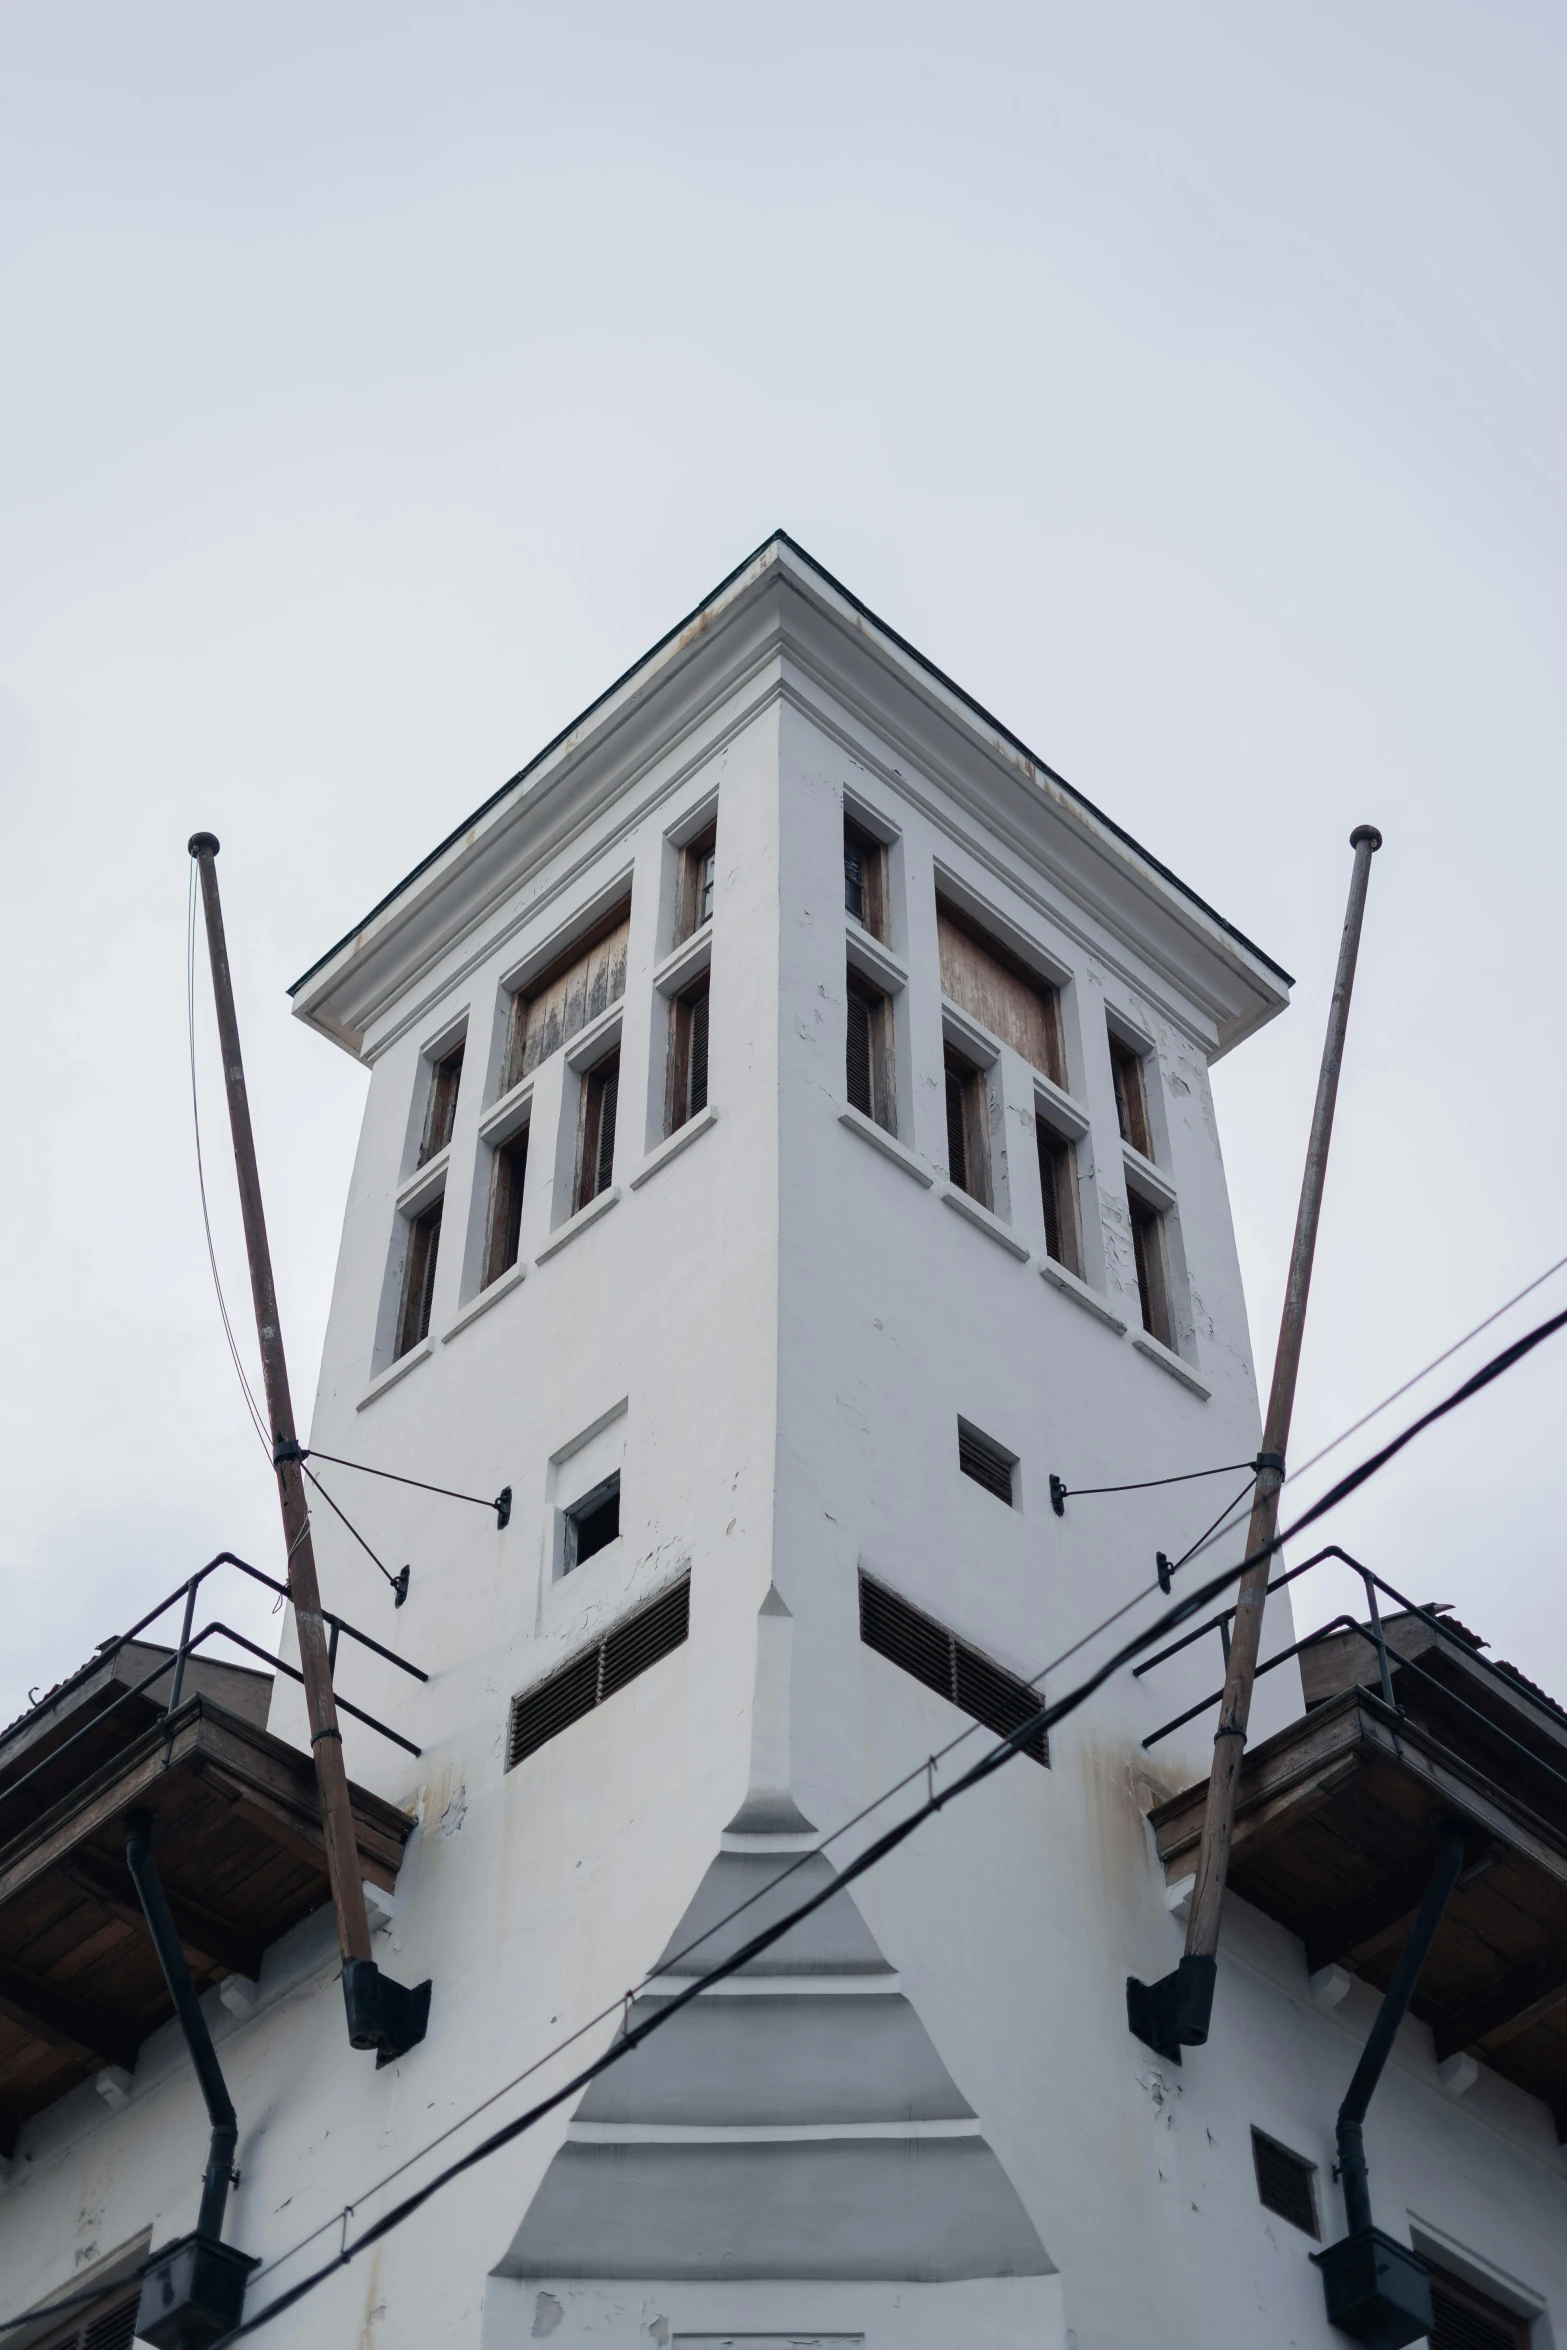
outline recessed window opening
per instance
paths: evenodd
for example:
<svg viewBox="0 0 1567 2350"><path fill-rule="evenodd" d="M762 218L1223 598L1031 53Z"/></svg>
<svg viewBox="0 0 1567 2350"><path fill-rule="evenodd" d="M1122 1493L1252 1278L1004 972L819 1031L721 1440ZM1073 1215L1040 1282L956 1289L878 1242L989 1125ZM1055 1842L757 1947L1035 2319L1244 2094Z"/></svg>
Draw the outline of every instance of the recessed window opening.
<svg viewBox="0 0 1567 2350"><path fill-rule="evenodd" d="M620 1475L618 1470L565 1511L562 1573L568 1573L617 1540L620 1533Z"/></svg>
<svg viewBox="0 0 1567 2350"><path fill-rule="evenodd" d="M849 1104L890 1132L896 1132L893 1092L891 1007L890 1000L851 966L847 974L846 1091Z"/></svg>
<svg viewBox="0 0 1567 2350"><path fill-rule="evenodd" d="M402 1291L395 1354L400 1357L428 1337L444 1201L439 1198L409 1220Z"/></svg>
<svg viewBox="0 0 1567 2350"><path fill-rule="evenodd" d="M494 1149L493 1155L488 1236L483 1285L487 1286L518 1263L520 1230L529 1145L529 1126L525 1125Z"/></svg>
<svg viewBox="0 0 1567 2350"><path fill-rule="evenodd" d="M961 1472L1011 1507L1015 1506L1015 1478L1016 1456L961 1418L958 1422L959 1465Z"/></svg>
<svg viewBox="0 0 1567 2350"><path fill-rule="evenodd" d="M460 1042L432 1063L425 1119L417 1163L420 1168L447 1149L452 1139L465 1046Z"/></svg>
<svg viewBox="0 0 1567 2350"><path fill-rule="evenodd" d="M1144 1058L1137 1050L1110 1030L1109 1044L1120 1138L1145 1158L1152 1160L1153 1152L1148 1112Z"/></svg>
<svg viewBox="0 0 1567 2350"><path fill-rule="evenodd" d="M1066 1082L1059 989L1029 969L999 941L944 899L937 898L938 944L942 992L954 1003L1064 1090Z"/></svg>
<svg viewBox="0 0 1567 2350"><path fill-rule="evenodd" d="M1427 2259L1434 2322L1429 2338L1430 2350L1530 2350L1532 2323L1458 2275Z"/></svg>
<svg viewBox="0 0 1567 2350"><path fill-rule="evenodd" d="M1166 1347L1174 1349L1174 1333L1164 1221L1162 1210L1130 1191L1128 1198L1142 1324L1146 1332Z"/></svg>
<svg viewBox="0 0 1567 2350"><path fill-rule="evenodd" d="M716 825L710 825L681 851L676 944L691 936L712 918L716 878Z"/></svg>
<svg viewBox="0 0 1567 2350"><path fill-rule="evenodd" d="M705 973L670 1005L671 1024L666 1132L672 1134L708 1105L709 973Z"/></svg>
<svg viewBox="0 0 1567 2350"><path fill-rule="evenodd" d="M535 1687L516 1696L511 1704L506 1766L508 1770L684 1643L688 1637L690 1584L688 1576L614 1627L608 1634Z"/></svg>
<svg viewBox="0 0 1567 2350"><path fill-rule="evenodd" d="M502 1090L508 1091L624 995L630 923L630 899L625 898L514 997Z"/></svg>
<svg viewBox="0 0 1567 2350"><path fill-rule="evenodd" d="M587 1072L582 1081L577 1178L574 1197L574 1209L582 1208L609 1188L612 1181L618 1097L620 1056L618 1047Z"/></svg>
<svg viewBox="0 0 1567 2350"><path fill-rule="evenodd" d="M988 1206L992 1205L989 1168L988 1129L988 1091L985 1073L950 1046L945 1047L945 1096L949 1177L954 1186Z"/></svg>
<svg viewBox="0 0 1567 2350"><path fill-rule="evenodd" d="M887 941L886 853L883 845L846 816L844 824L844 898L846 911L877 939Z"/></svg>
<svg viewBox="0 0 1567 2350"><path fill-rule="evenodd" d="M1254 2162L1259 2199L1263 2206L1316 2240L1320 2235L1315 2188L1315 2165L1254 2128L1251 2133Z"/></svg>
<svg viewBox="0 0 1567 2350"><path fill-rule="evenodd" d="M1035 1125L1047 1256L1081 1279L1083 1267L1078 1215L1075 1145L1036 1112Z"/></svg>
<svg viewBox="0 0 1567 2350"><path fill-rule="evenodd" d="M859 1580L861 1641L998 1735L1008 1736L1036 1715L1044 1702L1040 1693L862 1571ZM1047 1732L1037 1729L1018 1750L1048 1768L1050 1758Z"/></svg>

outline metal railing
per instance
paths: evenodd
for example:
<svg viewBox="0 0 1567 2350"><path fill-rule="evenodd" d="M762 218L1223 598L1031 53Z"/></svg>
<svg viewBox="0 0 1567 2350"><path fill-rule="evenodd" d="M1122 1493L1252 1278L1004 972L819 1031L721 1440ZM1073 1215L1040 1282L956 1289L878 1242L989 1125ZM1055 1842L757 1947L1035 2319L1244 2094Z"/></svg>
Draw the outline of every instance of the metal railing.
<svg viewBox="0 0 1567 2350"><path fill-rule="evenodd" d="M1396 1723L1405 1716L1393 1689L1392 1666L1437 1690L1445 1704L1458 1707L1567 1791L1567 1777L1535 1749L1510 1734L1494 1718L1458 1695L1451 1685L1396 1648L1389 1650L1378 1594L1392 1601L1400 1612L1421 1622L1470 1666L1484 1670L1514 1701L1520 1694L1542 1704L1511 1670L1484 1656L1472 1642L1430 1610L1414 1602L1339 1546L1330 1545L1271 1582L1266 1589L1272 1594L1331 1558L1350 1568L1360 1579L1366 1594L1367 1622L1342 1613L1257 1666L1257 1677L1342 1634L1352 1634L1376 1652L1381 1699ZM1231 1606L1132 1668L1138 1678L1210 1633L1217 1632L1227 1664L1230 1625L1236 1610ZM1145 1751L1221 1701L1223 1686L1156 1729L1141 1742Z"/></svg>
<svg viewBox="0 0 1567 2350"><path fill-rule="evenodd" d="M287 1601L291 1596L287 1586L232 1553L218 1554L122 1634L101 1644L93 1659L32 1708L0 1742L0 1772L5 1768L5 1746L49 1707L53 1706L183 1602L178 1644L144 1677L126 1687L16 1780L0 1784L0 1807L6 1804L131 1698L149 1694L161 1680L171 1684L161 1710L164 1720L171 1719L181 1704L188 1660L210 1640L222 1638L261 1660L270 1674L279 1672L302 1684L303 1672L217 1618L195 1630L196 1597L206 1580L222 1568L233 1568ZM322 1619L330 1628L329 1661L334 1677L340 1636L348 1638L424 1684L429 1675L337 1615L323 1610ZM417 1758L421 1747L334 1691L339 1709Z"/></svg>

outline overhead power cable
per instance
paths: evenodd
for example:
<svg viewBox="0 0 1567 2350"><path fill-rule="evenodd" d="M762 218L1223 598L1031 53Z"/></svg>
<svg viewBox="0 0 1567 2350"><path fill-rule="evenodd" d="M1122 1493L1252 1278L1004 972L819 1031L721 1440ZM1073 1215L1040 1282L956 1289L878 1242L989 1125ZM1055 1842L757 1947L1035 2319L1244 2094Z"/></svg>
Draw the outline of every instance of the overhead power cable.
<svg viewBox="0 0 1567 2350"><path fill-rule="evenodd" d="M1493 1358L1452 1393L1349 1472L1295 1520L1250 1555L1205 1581L1125 1642L1063 1697L1044 1705L968 1768L948 1789L935 1793L831 1874L830 1881L661 2004L638 2025L629 2026L600 2056L565 2083L463 2154L340 2247L337 2253L222 2338L225 2343L238 2341L297 2304L362 2252L400 2227L446 2186L521 2137L660 2029L707 1989L741 1970L909 1839L922 1823L1001 1769L1014 1755L1069 1717L1144 1649L1186 1620L1363 1486L1425 1430L1475 1396L1567 1323L1566 1311L1536 1327ZM716 1925L697 1939L710 1940Z"/></svg>

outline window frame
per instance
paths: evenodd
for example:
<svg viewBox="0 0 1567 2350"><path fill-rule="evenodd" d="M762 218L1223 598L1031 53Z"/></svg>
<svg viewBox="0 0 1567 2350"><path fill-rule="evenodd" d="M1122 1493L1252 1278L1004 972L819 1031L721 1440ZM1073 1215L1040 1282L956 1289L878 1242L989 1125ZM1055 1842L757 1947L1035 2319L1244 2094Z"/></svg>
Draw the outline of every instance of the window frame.
<svg viewBox="0 0 1567 2350"><path fill-rule="evenodd" d="M1127 1188L1128 1210L1141 1321L1144 1333L1172 1353L1177 1352L1174 1281L1166 1223L1170 1208L1129 1182Z"/></svg>
<svg viewBox="0 0 1567 2350"><path fill-rule="evenodd" d="M580 1074L576 1144L571 1211L575 1215L613 1188L615 1152L619 1138L619 1086L622 1062L620 1033ZM604 1135L604 1103L610 1099L607 1159Z"/></svg>
<svg viewBox="0 0 1567 2350"><path fill-rule="evenodd" d="M949 1183L994 1213L995 1204L991 1160L990 1073L949 1037L943 1037L943 1062ZM956 1168L952 1160L960 1154L962 1163Z"/></svg>
<svg viewBox="0 0 1567 2350"><path fill-rule="evenodd" d="M505 977L502 984L507 999L497 1099L501 1101L562 1051L569 1051L581 1035L625 1001L633 898L631 874L621 874L595 901L594 908L562 937L558 935ZM607 963L605 998L595 1009L590 982L577 1020L567 1000L567 1013L555 1042L527 1062L529 1009L624 928L627 943L617 966ZM618 987L609 983L618 976Z"/></svg>
<svg viewBox="0 0 1567 2350"><path fill-rule="evenodd" d="M717 820L714 814L691 840L680 844L676 892L675 947L683 945L711 922L716 893L716 854Z"/></svg>
<svg viewBox="0 0 1567 2350"><path fill-rule="evenodd" d="M843 815L844 902L846 915L882 945L890 944L887 844L865 826L847 806ZM859 861L860 870L857 884L850 881L849 866L851 854ZM860 901L858 907L850 902L850 888L857 888Z"/></svg>
<svg viewBox="0 0 1567 2350"><path fill-rule="evenodd" d="M1108 1020L1106 1029L1118 1126L1121 1142L1151 1164L1158 1163L1154 1143L1152 1106L1147 1071L1153 1048L1135 1042Z"/></svg>
<svg viewBox="0 0 1567 2350"><path fill-rule="evenodd" d="M1044 1256L1080 1281L1086 1280L1082 1214L1077 1156L1079 1138L1052 1119L1036 1093L1034 1103L1035 1136L1044 1229Z"/></svg>
<svg viewBox="0 0 1567 2350"><path fill-rule="evenodd" d="M445 1195L444 1187L416 1208L404 1213L403 1257L392 1361L398 1361L424 1343L430 1332L444 1218Z"/></svg>
<svg viewBox="0 0 1567 2350"><path fill-rule="evenodd" d="M454 1135L466 1045L465 1028L456 1038L424 1058L427 1072L424 1114L414 1172L419 1172L449 1149Z"/></svg>
<svg viewBox="0 0 1567 2350"><path fill-rule="evenodd" d="M711 965L707 965L690 979L679 992L670 996L663 1133L666 1138L681 1129L706 1108L709 1100Z"/></svg>
<svg viewBox="0 0 1567 2350"><path fill-rule="evenodd" d="M896 1062L893 996L851 960L846 965L845 1098L849 1106L895 1137L897 1133ZM856 1020L865 1018L866 1100L858 1102L849 1088ZM857 1004L864 1008L860 1014L853 1007Z"/></svg>
<svg viewBox="0 0 1567 2350"><path fill-rule="evenodd" d="M489 1288L520 1262L521 1223L531 1145L531 1102L530 1113L490 1143L490 1182L486 1211L480 1292ZM521 1169L515 1164L520 1156Z"/></svg>

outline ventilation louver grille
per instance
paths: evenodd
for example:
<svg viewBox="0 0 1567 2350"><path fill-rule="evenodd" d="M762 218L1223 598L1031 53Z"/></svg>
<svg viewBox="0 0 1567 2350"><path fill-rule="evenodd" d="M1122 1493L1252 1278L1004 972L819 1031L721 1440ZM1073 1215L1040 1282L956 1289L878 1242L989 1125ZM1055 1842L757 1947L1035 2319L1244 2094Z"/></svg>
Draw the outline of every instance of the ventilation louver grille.
<svg viewBox="0 0 1567 2350"><path fill-rule="evenodd" d="M604 1638L545 1681L513 1699L506 1761L508 1770L686 1641L689 1628L689 1578L684 1579L609 1632Z"/></svg>
<svg viewBox="0 0 1567 2350"><path fill-rule="evenodd" d="M1253 2129L1252 2142L1259 2198L1263 2206L1315 2239L1319 2236L1314 2184L1314 2165Z"/></svg>
<svg viewBox="0 0 1567 2350"><path fill-rule="evenodd" d="M37 2339L37 2350L132 2350L140 2299L139 2284L120 2287L84 2312L78 2312L71 2321Z"/></svg>
<svg viewBox="0 0 1567 2350"><path fill-rule="evenodd" d="M1434 2324L1429 2338L1430 2350L1526 2350L1532 2336L1529 2323L1462 2280L1433 2265L1429 2270Z"/></svg>
<svg viewBox="0 0 1567 2350"><path fill-rule="evenodd" d="M961 1420L958 1425L959 1463L961 1472L1012 1507L1014 1501L1013 1458L1000 1447Z"/></svg>
<svg viewBox="0 0 1567 2350"><path fill-rule="evenodd" d="M862 1573L860 1577L860 1623L864 1643L998 1735L1009 1735L1038 1712L1043 1701L1040 1694L886 1588ZM1048 1767L1048 1737L1042 1730L1025 1741L1020 1751Z"/></svg>

